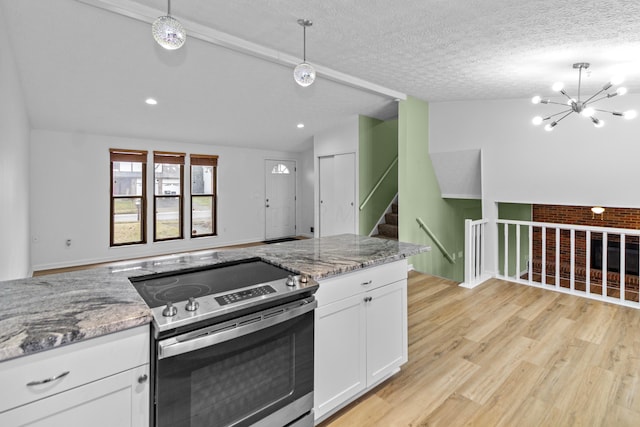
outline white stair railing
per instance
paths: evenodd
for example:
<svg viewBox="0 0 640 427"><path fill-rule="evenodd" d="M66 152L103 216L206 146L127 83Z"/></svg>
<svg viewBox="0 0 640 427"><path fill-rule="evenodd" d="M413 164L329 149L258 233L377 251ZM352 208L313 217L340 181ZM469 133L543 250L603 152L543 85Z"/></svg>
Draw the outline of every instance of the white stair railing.
<svg viewBox="0 0 640 427"><path fill-rule="evenodd" d="M486 226L488 222L486 219L474 220L467 219L465 222L465 268L464 275L465 281L460 286L468 288L473 288L488 279L490 275L486 273L485 262L485 248Z"/></svg>
<svg viewBox="0 0 640 427"><path fill-rule="evenodd" d="M501 260L496 277L502 279L528 285L632 307L640 308L640 273L640 230L512 220L496 220L499 234L503 234L497 245L497 259ZM597 246L591 246L594 241Z"/></svg>

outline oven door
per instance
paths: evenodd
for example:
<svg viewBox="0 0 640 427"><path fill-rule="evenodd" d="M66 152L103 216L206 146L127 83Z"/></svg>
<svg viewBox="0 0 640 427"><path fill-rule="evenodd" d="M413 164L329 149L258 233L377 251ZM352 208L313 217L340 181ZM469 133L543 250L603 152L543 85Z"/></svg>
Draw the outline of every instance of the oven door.
<svg viewBox="0 0 640 427"><path fill-rule="evenodd" d="M156 402L155 425L161 427L192 427L274 425L282 426L297 423L302 419L309 420L313 426L313 416L309 414L313 407L314 316L315 300L311 297L159 341L157 345L158 358L155 377Z"/></svg>

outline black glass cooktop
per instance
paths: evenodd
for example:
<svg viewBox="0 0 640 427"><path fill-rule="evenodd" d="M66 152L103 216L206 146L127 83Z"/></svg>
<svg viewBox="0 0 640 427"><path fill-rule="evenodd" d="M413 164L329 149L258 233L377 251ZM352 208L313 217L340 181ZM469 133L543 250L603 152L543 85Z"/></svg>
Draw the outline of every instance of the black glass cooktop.
<svg viewBox="0 0 640 427"><path fill-rule="evenodd" d="M208 295L225 293L249 286L265 283L275 280L286 278L293 273L286 270L267 263L257 258L243 260L213 265L202 268L185 270L149 276L135 277L130 279L136 289L150 308L160 307L170 302L174 303L187 300L191 297L196 298Z"/></svg>

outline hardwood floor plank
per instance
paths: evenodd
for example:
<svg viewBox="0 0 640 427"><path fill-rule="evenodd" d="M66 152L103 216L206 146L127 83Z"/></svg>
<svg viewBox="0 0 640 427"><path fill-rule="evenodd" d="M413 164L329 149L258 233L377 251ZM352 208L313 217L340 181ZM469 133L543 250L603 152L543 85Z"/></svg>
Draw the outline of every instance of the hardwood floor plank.
<svg viewBox="0 0 640 427"><path fill-rule="evenodd" d="M459 287L456 282L411 272L408 289L409 317L409 360L400 373L322 423L322 427L396 426L401 427L432 426L516 426L520 427L597 426L629 427L639 425L640 415L640 310L613 305L494 279L472 290Z"/></svg>
<svg viewBox="0 0 640 427"><path fill-rule="evenodd" d="M523 354L527 354L536 342L526 337L518 337L508 344L509 351L502 351L494 358L486 364L481 365L482 369L471 377L457 392L468 399L481 404L485 404L503 384L506 380L518 366L521 360Z"/></svg>

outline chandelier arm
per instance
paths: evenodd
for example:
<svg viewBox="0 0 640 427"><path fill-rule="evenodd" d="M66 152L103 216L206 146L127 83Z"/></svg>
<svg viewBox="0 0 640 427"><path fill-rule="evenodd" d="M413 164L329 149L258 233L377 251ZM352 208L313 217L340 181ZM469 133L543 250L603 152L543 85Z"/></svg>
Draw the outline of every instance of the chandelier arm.
<svg viewBox="0 0 640 427"><path fill-rule="evenodd" d="M552 104L565 106L567 105L566 103L562 103L548 100L548 101L544 103L547 104Z"/></svg>
<svg viewBox="0 0 640 427"><path fill-rule="evenodd" d="M601 89L589 98L588 99L584 101L584 104L590 103L592 99L599 95L603 92L605 91L605 89ZM604 98L599 98L601 99L605 98L603 97Z"/></svg>
<svg viewBox="0 0 640 427"><path fill-rule="evenodd" d="M573 101L573 97L572 99L566 92L567 91L561 90L560 93L565 96L568 100ZM579 99L579 96L578 97Z"/></svg>
<svg viewBox="0 0 640 427"><path fill-rule="evenodd" d="M542 120L548 120L556 116L567 113L569 114L574 111L572 109L568 109L548 116Z"/></svg>
<svg viewBox="0 0 640 427"><path fill-rule="evenodd" d="M563 116L559 119L555 121L557 125L557 123L558 123L569 115L573 113L573 110L571 110L568 112ZM560 112L559 114L561 114Z"/></svg>
<svg viewBox="0 0 640 427"><path fill-rule="evenodd" d="M607 113L618 116L622 116L623 114L624 113L614 111L599 109L594 109L594 111Z"/></svg>
<svg viewBox="0 0 640 427"><path fill-rule="evenodd" d="M605 95L599 98L589 102L592 104L593 104L601 100L610 98L609 94Z"/></svg>

